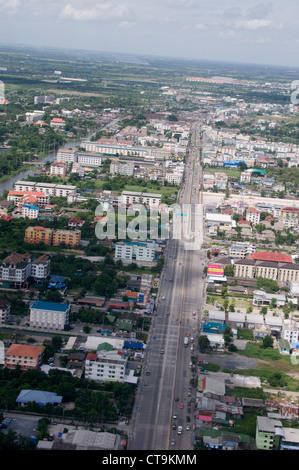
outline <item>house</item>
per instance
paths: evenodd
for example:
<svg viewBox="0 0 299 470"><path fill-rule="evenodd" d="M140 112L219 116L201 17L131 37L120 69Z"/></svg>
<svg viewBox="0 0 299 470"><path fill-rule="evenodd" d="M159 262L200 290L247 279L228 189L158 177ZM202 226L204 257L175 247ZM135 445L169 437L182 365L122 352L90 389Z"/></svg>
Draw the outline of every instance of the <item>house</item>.
<svg viewBox="0 0 299 470"><path fill-rule="evenodd" d="M65 281L65 277L63 276L53 275L50 279L48 286L48 288L52 288L53 287L57 289L61 289L65 287L66 285Z"/></svg>
<svg viewBox="0 0 299 470"><path fill-rule="evenodd" d="M123 382L125 377L125 371L128 359L128 358L122 351L115 349L110 350L102 349L95 353L88 353L85 360L85 378L88 379L102 381L114 381Z"/></svg>
<svg viewBox="0 0 299 470"><path fill-rule="evenodd" d="M71 217L68 221L68 226L72 228L76 228L81 227L84 225L85 221L78 218L79 217L73 216L75 217Z"/></svg>
<svg viewBox="0 0 299 470"><path fill-rule="evenodd" d="M13 343L6 352L5 357L5 366L9 369L15 369L18 365L22 370L31 369L35 369L39 368L42 363L44 348L43 346L35 346L20 344Z"/></svg>
<svg viewBox="0 0 299 470"><path fill-rule="evenodd" d="M66 125L66 121L64 119L60 118L55 118L55 117L51 119L50 123L50 127L58 129L60 128L64 128Z"/></svg>

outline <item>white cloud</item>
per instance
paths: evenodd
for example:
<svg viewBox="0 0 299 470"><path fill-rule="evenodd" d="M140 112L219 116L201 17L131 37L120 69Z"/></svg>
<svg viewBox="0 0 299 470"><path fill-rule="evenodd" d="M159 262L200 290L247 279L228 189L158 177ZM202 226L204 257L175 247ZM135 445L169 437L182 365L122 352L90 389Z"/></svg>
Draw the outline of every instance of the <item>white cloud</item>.
<svg viewBox="0 0 299 470"><path fill-rule="evenodd" d="M251 20L240 20L236 22L236 27L245 29L250 30L256 30L258 29L267 27L272 26L272 22L271 20L257 19L253 19Z"/></svg>
<svg viewBox="0 0 299 470"><path fill-rule="evenodd" d="M65 19L77 21L99 20L103 20L121 18L127 12L127 8L125 5L117 4L112 4L111 2L99 3L89 5L82 8L75 7L69 2L62 10L59 15L60 19Z"/></svg>
<svg viewBox="0 0 299 470"><path fill-rule="evenodd" d="M20 0L0 0L0 10L1 8L10 13L16 13L18 10L20 6Z"/></svg>

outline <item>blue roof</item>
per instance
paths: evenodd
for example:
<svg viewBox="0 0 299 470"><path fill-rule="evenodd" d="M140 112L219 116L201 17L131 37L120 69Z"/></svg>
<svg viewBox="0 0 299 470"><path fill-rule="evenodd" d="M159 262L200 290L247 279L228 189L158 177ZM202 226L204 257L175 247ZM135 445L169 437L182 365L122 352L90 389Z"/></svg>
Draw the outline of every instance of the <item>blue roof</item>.
<svg viewBox="0 0 299 470"><path fill-rule="evenodd" d="M70 305L66 304L51 302L37 301L32 304L31 308L36 309L44 310L48 310L59 311L64 312L68 310L69 306Z"/></svg>
<svg viewBox="0 0 299 470"><path fill-rule="evenodd" d="M32 390L24 389L19 394L16 400L16 402L21 403L35 402L40 405L43 406L48 403L54 404L61 403L63 398L62 396L58 396L56 393L45 391Z"/></svg>

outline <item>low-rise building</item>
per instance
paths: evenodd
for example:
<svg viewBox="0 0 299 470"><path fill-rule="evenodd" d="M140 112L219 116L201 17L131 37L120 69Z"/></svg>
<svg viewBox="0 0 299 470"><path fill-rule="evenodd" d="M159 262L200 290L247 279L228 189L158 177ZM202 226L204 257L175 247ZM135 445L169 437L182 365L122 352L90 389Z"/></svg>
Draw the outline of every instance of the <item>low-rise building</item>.
<svg viewBox="0 0 299 470"><path fill-rule="evenodd" d="M43 346L35 346L20 344L12 344L6 352L5 357L5 366L9 369L14 369L18 366L22 369L20 370L35 369L39 368L42 363L44 348Z"/></svg>
<svg viewBox="0 0 299 470"><path fill-rule="evenodd" d="M85 364L85 375L86 379L96 380L101 381L115 381L122 382L124 381L125 373L128 357L124 355L122 351L114 349L112 350L103 350L103 349L95 353L88 353L86 357Z"/></svg>
<svg viewBox="0 0 299 470"><path fill-rule="evenodd" d="M256 429L256 445L259 450L278 450L281 437L284 437L284 435L281 421L276 419L269 418L264 416L257 416Z"/></svg>
<svg viewBox="0 0 299 470"><path fill-rule="evenodd" d="M52 302L37 301L32 304L30 308L30 327L33 327L42 329L59 330L59 331L63 330L65 325L69 323L69 318L70 306L67 304Z"/></svg>
<svg viewBox="0 0 299 470"><path fill-rule="evenodd" d="M50 164L50 175L54 176L58 176L65 177L66 173L66 164L63 162L56 161Z"/></svg>
<svg viewBox="0 0 299 470"><path fill-rule="evenodd" d="M58 230L54 230L53 235L53 243L52 241L53 246L58 246L62 244L73 247L78 246L80 242L81 238L81 231L79 230L62 230L56 229Z"/></svg>
<svg viewBox="0 0 299 470"><path fill-rule="evenodd" d="M115 244L115 259L131 260L142 261L154 261L156 253L157 248L155 243L129 242L120 242Z"/></svg>

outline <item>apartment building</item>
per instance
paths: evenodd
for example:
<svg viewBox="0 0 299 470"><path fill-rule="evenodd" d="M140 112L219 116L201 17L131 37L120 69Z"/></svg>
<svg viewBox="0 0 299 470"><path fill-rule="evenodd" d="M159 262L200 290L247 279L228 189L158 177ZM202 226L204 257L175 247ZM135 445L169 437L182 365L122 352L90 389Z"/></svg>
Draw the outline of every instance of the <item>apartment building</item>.
<svg viewBox="0 0 299 470"><path fill-rule="evenodd" d="M288 320L284 320L282 329L281 334L281 338L288 341L290 344L293 343L298 343L299 341L299 323L292 320L286 319Z"/></svg>
<svg viewBox="0 0 299 470"><path fill-rule="evenodd" d="M257 449L262 450L278 450L279 446L280 438L283 437L283 431L282 424L280 420L267 417L263 416L257 416L256 429L256 436L255 438Z"/></svg>
<svg viewBox="0 0 299 470"><path fill-rule="evenodd" d="M49 196L46 196L43 192L39 191L17 191L11 190L10 192L9 190L7 197L7 201L10 201L14 203L17 207L21 207L24 203L32 203L37 206L44 206L49 204Z"/></svg>
<svg viewBox="0 0 299 470"><path fill-rule="evenodd" d="M180 185L181 185L183 177L182 173L174 172L172 173L166 173L165 176L165 181L166 181L171 184Z"/></svg>
<svg viewBox="0 0 299 470"><path fill-rule="evenodd" d="M246 220L250 222L254 225L258 224L260 222L260 218L261 212L255 208L253 207L249 208L248 208L246 212Z"/></svg>
<svg viewBox="0 0 299 470"><path fill-rule="evenodd" d="M76 192L76 186L71 185L67 185L61 184L63 185L52 183L40 183L29 181L21 181L21 180L14 183L14 191L28 191L32 192L33 191L42 192L45 197L54 196L67 197L71 197L74 199Z"/></svg>
<svg viewBox="0 0 299 470"><path fill-rule="evenodd" d="M229 251L229 255L231 258L244 259L246 258L246 256L255 252L255 246L247 242L243 243L244 242L234 242L230 247Z"/></svg>
<svg viewBox="0 0 299 470"><path fill-rule="evenodd" d="M75 149L64 149L60 148L57 153L56 160L57 162L61 162L69 164L70 163L78 162L78 151Z"/></svg>
<svg viewBox="0 0 299 470"><path fill-rule="evenodd" d="M92 153L78 152L77 162L82 165L89 165L87 166L97 167L102 166L102 156L98 155L100 154Z"/></svg>
<svg viewBox="0 0 299 470"><path fill-rule="evenodd" d="M123 351L115 350L109 351L100 351L96 353L88 353L86 357L85 364L85 378L87 379L101 381L113 381L124 382L125 373L128 357L124 355Z"/></svg>
<svg viewBox="0 0 299 470"><path fill-rule="evenodd" d="M287 285L292 282L297 284L299 281L299 264L293 263L282 263L275 261L260 261L248 259L242 259L244 260L239 260L234 263L235 277L240 278L247 278L251 279L261 277L268 279L274 280L283 284Z"/></svg>
<svg viewBox="0 0 299 470"><path fill-rule="evenodd" d="M36 369L40 367L42 363L44 348L43 346L35 346L20 344L12 344L6 352L5 357L5 366L9 369L15 369L17 366L21 368L21 370Z"/></svg>
<svg viewBox="0 0 299 470"><path fill-rule="evenodd" d="M284 224L286 228L296 227L299 228L299 208L297 207L286 207L281 209L280 214L279 221L283 223Z"/></svg>
<svg viewBox="0 0 299 470"><path fill-rule="evenodd" d="M150 262L154 261L157 248L156 244L152 243L132 242L120 242L115 244L115 259L129 260L144 261L150 261Z"/></svg>
<svg viewBox="0 0 299 470"><path fill-rule="evenodd" d="M37 219L39 216L40 207L36 206L29 204L23 204L21 207L21 215L23 218L27 217L30 219Z"/></svg>
<svg viewBox="0 0 299 470"><path fill-rule="evenodd" d="M0 325L7 323L9 319L10 313L10 302L6 299L1 298L0 301Z"/></svg>
<svg viewBox="0 0 299 470"><path fill-rule="evenodd" d="M30 226L26 228L25 233L24 241L28 243L35 244L41 243L41 242L48 246L52 245L53 233L53 229L47 228L45 228L41 226Z"/></svg>
<svg viewBox="0 0 299 470"><path fill-rule="evenodd" d="M37 282L45 279L50 275L50 258L48 255L44 254L45 255L42 255L37 258L33 258L31 265L31 272L30 276Z"/></svg>
<svg viewBox="0 0 299 470"><path fill-rule="evenodd" d="M81 238L81 231L79 230L60 230L58 229L53 231L53 238L52 245L54 246L58 246L62 244L73 247L78 246L80 242Z"/></svg>
<svg viewBox="0 0 299 470"><path fill-rule="evenodd" d="M129 163L127 164L123 164L116 162L112 162L110 166L110 173L113 175L118 174L126 176L133 176L134 174L134 165Z"/></svg>
<svg viewBox="0 0 299 470"><path fill-rule="evenodd" d="M31 272L31 267L32 257L29 253L25 254L21 254L14 252L3 260L2 264L0 268L0 280L2 287L9 287L11 286L16 288L21 287L24 285L30 276Z"/></svg>
<svg viewBox="0 0 299 470"><path fill-rule="evenodd" d="M46 254L36 258L29 254L22 254L14 252L3 260L0 269L0 282L3 287L23 287L31 276L36 281L46 279L50 271L50 259Z"/></svg>
<svg viewBox="0 0 299 470"><path fill-rule="evenodd" d="M138 192L128 191L123 191L121 195L121 202L124 204L144 204L147 206L158 206L161 204L162 196L161 194L149 193Z"/></svg>
<svg viewBox="0 0 299 470"><path fill-rule="evenodd" d="M32 304L30 308L30 326L37 328L55 330L64 330L65 325L69 323L69 318L70 306L67 304L53 302L49 302L37 301Z"/></svg>

